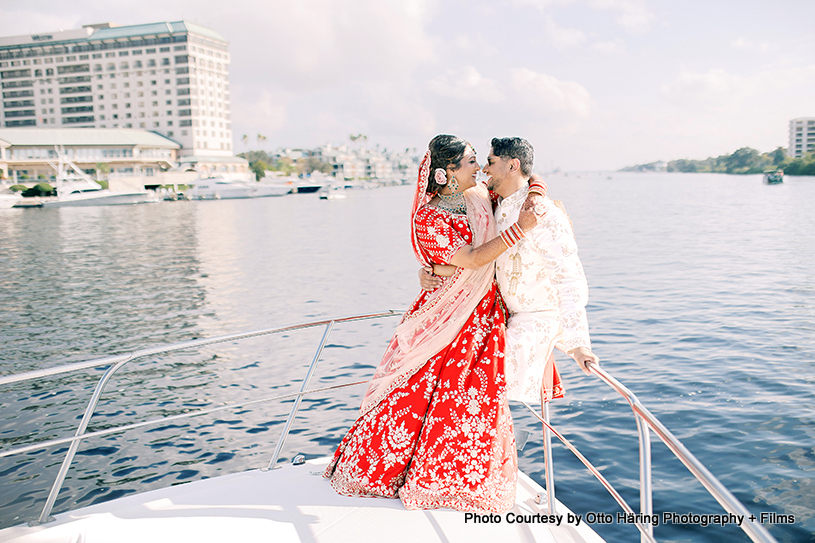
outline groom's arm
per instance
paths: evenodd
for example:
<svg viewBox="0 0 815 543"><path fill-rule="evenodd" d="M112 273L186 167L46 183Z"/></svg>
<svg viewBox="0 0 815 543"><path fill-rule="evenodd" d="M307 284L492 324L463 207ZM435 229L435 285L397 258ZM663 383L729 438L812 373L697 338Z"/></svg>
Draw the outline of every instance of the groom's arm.
<svg viewBox="0 0 815 543"><path fill-rule="evenodd" d="M599 363L599 358L592 353L587 317L585 308L588 298L588 284L577 251L577 247L570 222L564 210L552 208L548 217L550 219L549 228L539 230L535 240L540 250L544 252L547 264L546 272L552 280L553 285L557 291L559 306L559 320L562 331L562 341L565 351L576 360L580 368L588 375L587 362Z"/></svg>

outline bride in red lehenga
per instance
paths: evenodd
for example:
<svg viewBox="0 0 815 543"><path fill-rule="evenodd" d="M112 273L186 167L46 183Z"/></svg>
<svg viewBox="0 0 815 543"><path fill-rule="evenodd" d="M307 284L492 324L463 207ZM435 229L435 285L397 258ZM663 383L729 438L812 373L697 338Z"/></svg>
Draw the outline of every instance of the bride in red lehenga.
<svg viewBox="0 0 815 543"><path fill-rule="evenodd" d="M432 140L420 168L412 215L412 243L417 257L424 266L432 263L459 266L452 277L444 278L442 287L432 292L422 291L400 323L366 392L358 419L342 440L324 474L339 493L354 496L399 497L409 510L444 507L467 511L505 512L514 505L517 470L517 459L510 412L506 398L504 370L505 311L495 278L493 260L537 224L533 211L523 211L517 223L505 233L497 235L488 189L475 181L479 167L472 145L459 138L442 134Z"/></svg>

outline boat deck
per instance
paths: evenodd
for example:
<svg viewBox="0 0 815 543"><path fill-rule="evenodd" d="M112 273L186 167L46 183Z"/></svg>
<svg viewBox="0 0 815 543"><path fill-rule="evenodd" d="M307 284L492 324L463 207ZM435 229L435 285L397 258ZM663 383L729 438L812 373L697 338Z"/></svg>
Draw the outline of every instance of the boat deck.
<svg viewBox="0 0 815 543"><path fill-rule="evenodd" d="M479 542L604 543L586 522L567 523L568 509L558 502L556 515L563 515L560 526L538 522L509 522L523 514L527 520L548 518L547 509L535 503L536 494L545 495L541 487L520 471L515 508L505 515L494 515L500 522L477 522L464 513L452 510L405 510L400 500L345 497L338 495L321 475L328 461L323 458L297 466L287 465L271 471L251 471L188 483L135 495L58 515L55 521L41 526L17 526L0 531L0 541L19 543L163 542L194 541L198 543L239 541L243 543L263 542L356 543L369 541L475 543Z"/></svg>

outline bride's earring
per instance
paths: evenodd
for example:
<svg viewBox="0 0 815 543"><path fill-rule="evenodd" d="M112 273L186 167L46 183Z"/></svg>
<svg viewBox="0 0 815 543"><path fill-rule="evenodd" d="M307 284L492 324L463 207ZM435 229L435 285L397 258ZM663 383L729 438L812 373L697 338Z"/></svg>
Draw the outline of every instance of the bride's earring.
<svg viewBox="0 0 815 543"><path fill-rule="evenodd" d="M459 185L455 177L455 175L453 175L451 180L448 182L448 186L452 192L453 193L454 193L458 192L459 186Z"/></svg>

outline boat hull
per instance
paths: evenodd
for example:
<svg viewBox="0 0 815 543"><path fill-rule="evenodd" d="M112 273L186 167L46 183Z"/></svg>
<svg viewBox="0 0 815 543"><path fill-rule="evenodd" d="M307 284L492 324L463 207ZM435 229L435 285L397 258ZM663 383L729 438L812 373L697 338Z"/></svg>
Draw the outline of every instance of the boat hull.
<svg viewBox="0 0 815 543"><path fill-rule="evenodd" d="M96 206L119 205L127 205L156 202L157 198L152 194L144 192L135 192L133 193L110 193L102 195L89 193L77 194L72 194L56 200L47 201L43 201L42 207L75 207Z"/></svg>
<svg viewBox="0 0 815 543"><path fill-rule="evenodd" d="M209 187L195 187L183 193L190 199L208 200L213 199L241 199L271 197L283 196L291 192L291 187L279 186L249 185L230 186L230 184L222 184Z"/></svg>

